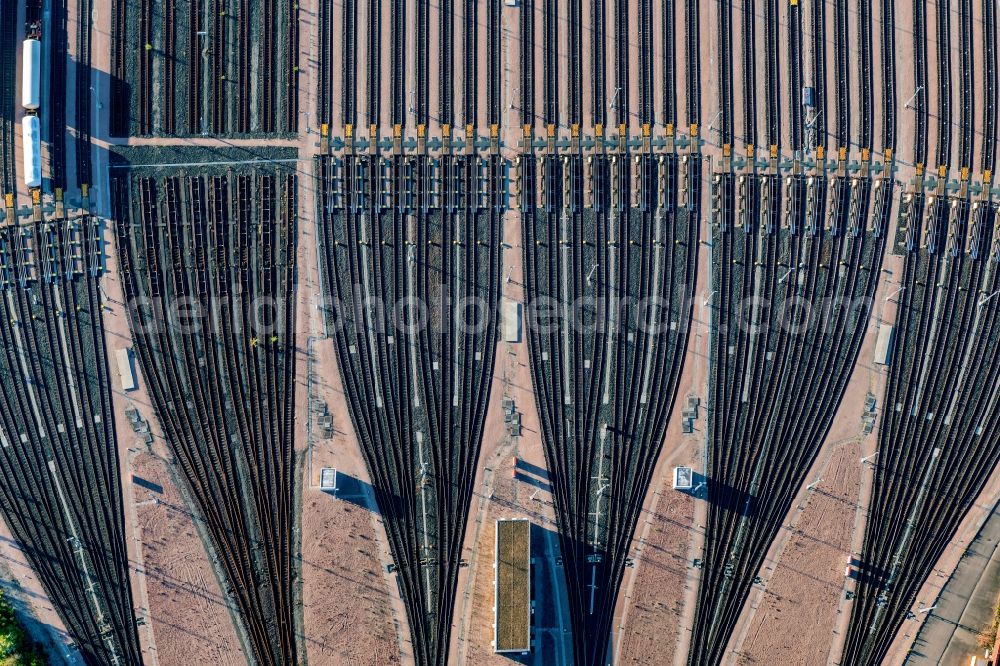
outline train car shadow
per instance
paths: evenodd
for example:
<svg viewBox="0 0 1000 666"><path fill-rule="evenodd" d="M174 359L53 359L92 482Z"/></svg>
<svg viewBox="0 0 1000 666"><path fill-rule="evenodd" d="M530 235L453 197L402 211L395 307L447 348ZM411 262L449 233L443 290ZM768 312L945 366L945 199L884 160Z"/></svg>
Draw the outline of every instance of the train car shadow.
<svg viewBox="0 0 1000 666"><path fill-rule="evenodd" d="M514 478L519 481L536 488L544 492L551 494L553 489L550 483L546 481L524 473L519 470L515 470L514 474Z"/></svg>
<svg viewBox="0 0 1000 666"><path fill-rule="evenodd" d="M744 490L722 482L708 478L695 472L693 476L694 484L689 493L696 497L707 499L709 503L725 511L738 514L744 517L753 518L759 514L761 502L758 497Z"/></svg>
<svg viewBox="0 0 1000 666"><path fill-rule="evenodd" d="M865 562L855 557L851 557L849 561L847 577L869 586L878 588L882 587L888 576L885 570Z"/></svg>
<svg viewBox="0 0 1000 666"><path fill-rule="evenodd" d="M532 475L547 482L550 480L549 473L547 470L524 460L518 457L515 465L515 469Z"/></svg>

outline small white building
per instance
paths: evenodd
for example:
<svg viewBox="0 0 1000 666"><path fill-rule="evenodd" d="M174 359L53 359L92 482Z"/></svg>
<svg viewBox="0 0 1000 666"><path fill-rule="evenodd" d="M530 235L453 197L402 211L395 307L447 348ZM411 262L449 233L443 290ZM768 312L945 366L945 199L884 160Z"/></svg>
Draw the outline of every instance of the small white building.
<svg viewBox="0 0 1000 666"><path fill-rule="evenodd" d="M120 379L121 387L123 391L130 391L135 390L137 386L131 350L128 348L120 348L115 353Z"/></svg>
<svg viewBox="0 0 1000 666"><path fill-rule="evenodd" d="M673 488L676 490L690 490L693 486L693 472L692 468L684 466L679 466L674 468L673 479Z"/></svg>
<svg viewBox="0 0 1000 666"><path fill-rule="evenodd" d="M890 324L882 322L879 327L874 356L874 363L881 365L891 365L894 342L894 326Z"/></svg>
<svg viewBox="0 0 1000 666"><path fill-rule="evenodd" d="M336 468L329 467L321 468L320 477L320 488L323 490L337 492L337 472Z"/></svg>
<svg viewBox="0 0 1000 666"><path fill-rule="evenodd" d="M509 343L517 343L521 342L522 321L522 304L518 302L509 300L505 300L502 307L502 317L504 340Z"/></svg>

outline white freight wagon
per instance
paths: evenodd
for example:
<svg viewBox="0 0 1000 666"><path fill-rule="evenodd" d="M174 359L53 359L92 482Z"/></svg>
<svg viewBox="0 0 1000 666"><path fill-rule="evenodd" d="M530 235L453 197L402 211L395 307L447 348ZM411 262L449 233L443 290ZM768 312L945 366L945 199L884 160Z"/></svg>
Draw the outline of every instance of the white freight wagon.
<svg viewBox="0 0 1000 666"><path fill-rule="evenodd" d="M38 109L40 104L41 43L38 39L29 38L23 41L22 66L22 105L24 109L34 111Z"/></svg>
<svg viewBox="0 0 1000 666"><path fill-rule="evenodd" d="M22 117L23 170L25 185L30 189L39 188L42 182L41 169L40 122L38 117L33 115Z"/></svg>

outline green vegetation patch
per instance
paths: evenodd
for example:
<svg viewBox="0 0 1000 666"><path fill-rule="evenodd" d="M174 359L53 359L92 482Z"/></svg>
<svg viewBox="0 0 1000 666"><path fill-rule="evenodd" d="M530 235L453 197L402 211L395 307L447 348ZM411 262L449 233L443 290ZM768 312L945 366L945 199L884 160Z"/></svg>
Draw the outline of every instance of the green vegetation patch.
<svg viewBox="0 0 1000 666"><path fill-rule="evenodd" d="M45 666L48 662L43 647L33 641L19 621L13 608L1 591L0 594L0 666Z"/></svg>

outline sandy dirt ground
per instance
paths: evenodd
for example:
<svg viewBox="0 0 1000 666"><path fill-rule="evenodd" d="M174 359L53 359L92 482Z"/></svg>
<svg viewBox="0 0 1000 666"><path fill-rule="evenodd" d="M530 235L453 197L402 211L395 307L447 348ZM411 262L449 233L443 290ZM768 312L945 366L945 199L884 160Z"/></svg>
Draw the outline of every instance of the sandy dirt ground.
<svg viewBox="0 0 1000 666"><path fill-rule="evenodd" d="M368 498L342 499L314 488L305 489L302 519L304 539L303 550L313 557L304 555L302 565L304 614L306 619L305 647L310 664L360 664L376 666L401 662L388 591L380 570L380 547L372 521L372 511L366 506L357 506L354 501L366 502ZM331 456L330 462L340 462L342 458Z"/></svg>
<svg viewBox="0 0 1000 666"><path fill-rule="evenodd" d="M635 564L632 571L626 573L618 605L621 614L615 628L614 650L617 664L662 664L666 655L675 653L680 635L680 619L685 601L684 590L690 589L691 563L688 553L694 515L695 500L671 488L668 475L660 475L647 502L652 508L644 511L639 527L639 535L634 540L632 555Z"/></svg>
<svg viewBox="0 0 1000 666"><path fill-rule="evenodd" d="M140 636L146 636L144 648L147 663L164 665L190 663L236 666L246 661L232 624L230 603L221 595L218 580L207 561L196 526L201 521L193 516L180 493L168 463L157 455L147 452L129 454L129 468L137 478L160 487L162 491L150 490L132 482L126 489L126 500L130 505L133 538L142 544L141 560L133 565L133 579L141 582L140 609L148 624L139 628Z"/></svg>

